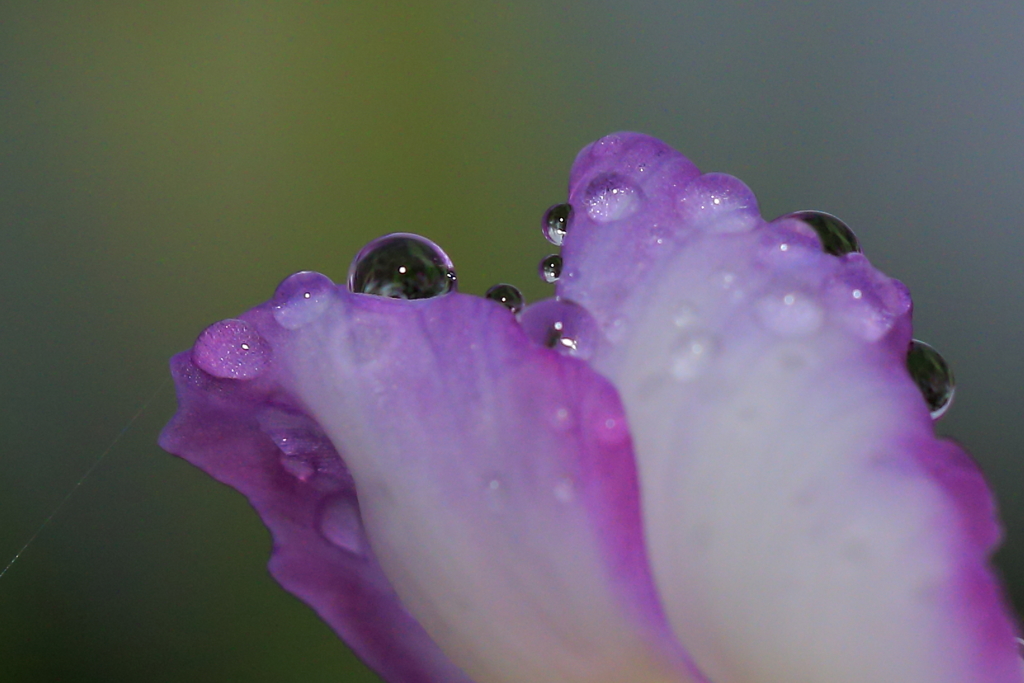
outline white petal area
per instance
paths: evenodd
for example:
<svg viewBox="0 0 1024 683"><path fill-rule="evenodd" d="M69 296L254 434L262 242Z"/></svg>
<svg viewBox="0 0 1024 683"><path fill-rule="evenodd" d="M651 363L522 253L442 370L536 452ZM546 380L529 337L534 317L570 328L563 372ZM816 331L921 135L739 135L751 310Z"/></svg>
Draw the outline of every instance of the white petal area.
<svg viewBox="0 0 1024 683"><path fill-rule="evenodd" d="M925 405L903 366L906 326L881 343L868 342L840 318L821 274L770 268L757 235L698 238L663 263L628 305L628 332L593 361L618 387L630 421L638 460L648 547L656 583L675 632L704 674L717 683L1009 683L1024 680L1012 641L1014 633L985 567L995 530L987 501L972 513L928 468L953 467L961 451L935 439Z"/></svg>
<svg viewBox="0 0 1024 683"><path fill-rule="evenodd" d="M583 363L532 344L504 308L489 301L455 294L424 302L391 301L350 294L316 320L277 339L274 354L287 390L300 398L342 454L356 484L361 514L371 548L403 603L451 660L478 683L620 683L624 681L679 683L695 681L659 607L644 555L629 437L615 390Z"/></svg>

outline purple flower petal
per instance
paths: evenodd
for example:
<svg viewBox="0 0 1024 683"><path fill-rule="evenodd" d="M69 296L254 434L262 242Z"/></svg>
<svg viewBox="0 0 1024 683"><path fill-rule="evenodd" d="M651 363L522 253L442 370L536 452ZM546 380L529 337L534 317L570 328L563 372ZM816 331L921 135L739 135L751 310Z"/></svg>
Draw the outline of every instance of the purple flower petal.
<svg viewBox="0 0 1024 683"><path fill-rule="evenodd" d="M992 498L976 466L957 445L935 438L928 408L906 370L911 305L905 287L877 272L861 254L830 255L801 221L763 222L750 192L729 175L702 175L676 152L645 136L625 133L602 139L581 152L572 171L569 200L576 211L564 241L559 295L587 307L599 325L591 363L616 384L630 418L640 474L645 530L656 584L675 632L701 669L716 683L818 681L836 683L874 681L999 683L1022 680L1014 627L987 562L999 535Z"/></svg>
<svg viewBox="0 0 1024 683"><path fill-rule="evenodd" d="M230 377L256 377L250 380L218 379L195 366L202 349L177 356L173 363L180 409L162 437L162 445L247 495L274 535L271 571L283 585L315 608L367 663L391 681L574 681L698 681L670 631L654 592L643 543L630 436L615 389L581 361L533 343L506 308L491 301L455 294L412 302L351 294L307 274L285 281L275 300L215 328L219 356L232 359ZM267 349L255 374L233 344Z"/></svg>
<svg viewBox="0 0 1024 683"><path fill-rule="evenodd" d="M273 535L274 547L269 570L281 585L314 608L366 663L393 683L471 683L470 679L448 660L401 604L367 544L358 513L355 488L344 464L318 425L303 414L297 404L276 390L272 379L243 382L216 379L198 369L186 352L173 358L172 371L178 391L179 411L161 435L161 445L247 497Z"/></svg>

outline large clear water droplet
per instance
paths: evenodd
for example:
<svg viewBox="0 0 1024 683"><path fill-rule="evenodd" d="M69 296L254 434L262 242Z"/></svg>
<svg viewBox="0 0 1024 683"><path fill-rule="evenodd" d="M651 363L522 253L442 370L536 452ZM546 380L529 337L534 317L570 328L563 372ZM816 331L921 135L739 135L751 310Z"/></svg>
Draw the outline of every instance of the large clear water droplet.
<svg viewBox="0 0 1024 683"><path fill-rule="evenodd" d="M545 237L549 242L556 246L561 246L563 242L573 215L573 209L571 205L567 203L552 205L545 213L542 223L542 230Z"/></svg>
<svg viewBox="0 0 1024 683"><path fill-rule="evenodd" d="M561 275L563 262L561 255L556 254L552 254L543 259L539 265L539 274L542 280L550 284L557 282Z"/></svg>
<svg viewBox="0 0 1024 683"><path fill-rule="evenodd" d="M954 396L955 384L953 372L943 357L931 346L918 340L912 340L907 355L907 369L919 388L930 410L933 419L939 419L948 409Z"/></svg>
<svg viewBox="0 0 1024 683"><path fill-rule="evenodd" d="M330 294L335 284L325 275L310 271L303 271L294 274L282 281L275 291L272 310L275 320L283 327L290 330L298 329L319 317L330 305Z"/></svg>
<svg viewBox="0 0 1024 683"><path fill-rule="evenodd" d="M813 229L821 242L823 250L827 253L838 256L861 251L858 239L853 232L845 223L835 216L821 211L807 210L788 214L779 219L795 219L801 221Z"/></svg>
<svg viewBox="0 0 1024 683"><path fill-rule="evenodd" d="M452 262L442 249L430 240L417 235L405 233L394 233L377 239L366 245L356 256L349 269L348 284L350 291L398 299L421 299L435 297L456 290L456 275Z"/></svg>
<svg viewBox="0 0 1024 683"><path fill-rule="evenodd" d="M261 337L255 328L244 321L236 319L229 319L215 323L202 332L192 348L192 359L195 365L210 375L220 378L246 380L258 377L268 366L271 355L270 345Z"/></svg>
<svg viewBox="0 0 1024 683"><path fill-rule="evenodd" d="M596 321L583 307L569 300L548 299L527 307L520 316L520 322L527 335L536 343L582 359L587 359L593 354L601 334Z"/></svg>
<svg viewBox="0 0 1024 683"><path fill-rule="evenodd" d="M510 284L504 283L500 283L489 288L484 296L503 305L513 313L518 313L523 307L525 303L525 299L519 289Z"/></svg>

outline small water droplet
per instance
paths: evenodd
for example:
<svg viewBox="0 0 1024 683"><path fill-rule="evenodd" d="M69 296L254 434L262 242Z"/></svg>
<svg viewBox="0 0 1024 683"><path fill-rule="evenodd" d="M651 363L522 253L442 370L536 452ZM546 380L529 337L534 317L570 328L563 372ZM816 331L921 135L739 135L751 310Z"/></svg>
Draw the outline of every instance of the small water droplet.
<svg viewBox="0 0 1024 683"><path fill-rule="evenodd" d="M792 292L779 296L770 296L763 299L759 302L757 310L762 323L769 329L783 336L800 336L813 333L821 327L824 319L824 313L820 306L810 297L806 295Z"/></svg>
<svg viewBox="0 0 1024 683"><path fill-rule="evenodd" d="M740 232L750 230L756 226L760 217L757 201L752 191L740 180L730 175L722 173L706 173L695 178L684 187L678 198L677 207L682 218L688 224L715 232Z"/></svg>
<svg viewBox="0 0 1024 683"><path fill-rule="evenodd" d="M815 231L825 252L837 256L842 256L849 253L861 251L859 243L853 231L840 219L830 214L818 211L809 210L794 212L783 216L778 220L789 219L799 220L808 225Z"/></svg>
<svg viewBox="0 0 1024 683"><path fill-rule="evenodd" d="M570 477L561 477L555 485L553 491L555 498L562 503L571 503L575 497L575 485L573 481Z"/></svg>
<svg viewBox="0 0 1024 683"><path fill-rule="evenodd" d="M556 246L561 246L567 233L572 219L573 209L571 205L567 203L552 205L546 212L543 218L542 225L542 230L545 237L550 243Z"/></svg>
<svg viewBox="0 0 1024 683"><path fill-rule="evenodd" d="M263 429L282 452L289 456L297 456L327 451L331 448L326 442L325 437L315 432L301 429L283 429L271 427Z"/></svg>
<svg viewBox="0 0 1024 683"><path fill-rule="evenodd" d="M272 309L275 320L283 327L290 330L298 329L319 317L330 305L330 296L335 284L325 275L310 271L302 271L289 276L281 282L274 293Z"/></svg>
<svg viewBox="0 0 1024 683"><path fill-rule="evenodd" d="M217 378L248 380L256 377L263 373L269 363L271 355L270 345L261 337L254 327L241 320L229 319L211 325L202 332L192 349L192 359L197 367Z"/></svg>
<svg viewBox="0 0 1024 683"><path fill-rule="evenodd" d="M536 343L585 360L591 356L599 340L600 334L596 321L583 307L569 300L555 299L548 299L526 307L520 315L520 323L528 336Z"/></svg>
<svg viewBox="0 0 1024 683"><path fill-rule="evenodd" d="M319 530L322 536L335 546L358 556L365 552L365 541L359 512L355 499L343 496L339 496L327 502L322 510L319 525Z"/></svg>
<svg viewBox="0 0 1024 683"><path fill-rule="evenodd" d="M452 262L442 249L430 240L417 235L405 233L395 233L378 238L366 245L356 256L349 269L348 284L350 291L398 299L421 299L439 296L457 290L456 274Z"/></svg>
<svg viewBox="0 0 1024 683"><path fill-rule="evenodd" d="M302 458L293 457L283 454L279 459L281 465L290 475L303 482L309 481L316 473L316 467L309 461Z"/></svg>
<svg viewBox="0 0 1024 683"><path fill-rule="evenodd" d="M680 329L692 326L698 321L699 317L693 307L685 303L679 305L672 317L672 322L675 327Z"/></svg>
<svg viewBox="0 0 1024 683"><path fill-rule="evenodd" d="M628 440L630 436L627 422L624 415L618 414L606 415L595 416L596 422L593 428L595 434L598 442L606 446L614 446Z"/></svg>
<svg viewBox="0 0 1024 683"><path fill-rule="evenodd" d="M493 513L498 513L504 509L506 502L507 493L506 488L500 477L495 476L486 481L484 488L484 497L488 510Z"/></svg>
<svg viewBox="0 0 1024 683"><path fill-rule="evenodd" d="M640 198L639 190L628 181L616 174L603 174L591 181L585 192L585 200L589 217L595 221L604 223L626 218L639 208Z"/></svg>
<svg viewBox="0 0 1024 683"><path fill-rule="evenodd" d="M541 279L548 283L554 283L560 279L563 263L561 255L556 254L552 254L543 259L540 263L538 271Z"/></svg>
<svg viewBox="0 0 1024 683"><path fill-rule="evenodd" d="M565 431L573 427L575 422L571 411L566 406L558 406L549 413L548 421L551 427L557 431Z"/></svg>
<svg viewBox="0 0 1024 683"><path fill-rule="evenodd" d="M680 381L690 381L702 374L715 355L717 344L712 336L702 333L681 335L676 341L671 354L670 371L673 377Z"/></svg>
<svg viewBox="0 0 1024 683"><path fill-rule="evenodd" d="M931 346L918 340L912 340L907 355L907 365L909 373L919 388L931 412L932 419L938 420L948 409L955 393L955 382L953 372L943 357Z"/></svg>
<svg viewBox="0 0 1024 683"><path fill-rule="evenodd" d="M487 290L485 297L503 305L513 313L518 313L524 306L525 300L520 290L511 284L501 283L493 286Z"/></svg>

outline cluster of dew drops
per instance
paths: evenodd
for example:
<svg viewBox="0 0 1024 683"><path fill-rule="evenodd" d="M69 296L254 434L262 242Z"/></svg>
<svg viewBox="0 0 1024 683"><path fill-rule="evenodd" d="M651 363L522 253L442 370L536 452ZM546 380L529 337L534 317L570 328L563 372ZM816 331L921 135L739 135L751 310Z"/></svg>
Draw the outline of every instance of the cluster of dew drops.
<svg viewBox="0 0 1024 683"><path fill-rule="evenodd" d="M452 261L440 247L428 239L409 233L396 233L373 240L358 253L349 269L348 286L352 292L402 299L421 299L439 296L457 290L457 279ZM517 317L527 334L537 343L584 358L588 356L585 340L596 324L582 308L572 303L554 298L528 307L520 290L512 284L500 283L489 288L484 296L504 306ZM954 393L954 376L945 359L931 346L918 340L911 340L906 361L909 373L921 391L934 419L941 417L949 407ZM861 250L855 234L844 222L830 214L818 211L798 211L782 217L802 221L816 232L825 252L838 257ZM548 207L541 221L541 230L548 242L560 248L571 227L574 210L567 202ZM559 280L562 270L562 257L554 252L539 263L538 274L545 283L554 284Z"/></svg>

